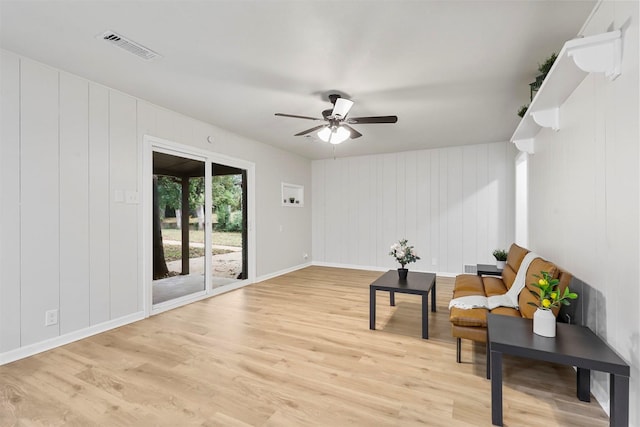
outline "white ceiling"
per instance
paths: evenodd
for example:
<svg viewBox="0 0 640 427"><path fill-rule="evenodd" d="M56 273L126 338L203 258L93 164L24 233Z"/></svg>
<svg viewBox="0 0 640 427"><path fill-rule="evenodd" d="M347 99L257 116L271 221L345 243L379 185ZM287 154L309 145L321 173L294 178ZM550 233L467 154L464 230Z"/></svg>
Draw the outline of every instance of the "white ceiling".
<svg viewBox="0 0 640 427"><path fill-rule="evenodd" d="M0 1L1 47L245 136L314 159L333 157L332 147L313 138L292 136L318 123L274 116L278 112L321 117L321 111L332 106L321 96L333 89L349 94L355 103L350 116L398 115L398 124L354 125L364 136L337 146L337 157L502 141L508 140L518 123L517 109L529 100L529 83L535 77L537 65L577 34L597 1L452 1L311 1L242 1ZM147 62L95 38L109 28L163 55L163 59Z"/></svg>

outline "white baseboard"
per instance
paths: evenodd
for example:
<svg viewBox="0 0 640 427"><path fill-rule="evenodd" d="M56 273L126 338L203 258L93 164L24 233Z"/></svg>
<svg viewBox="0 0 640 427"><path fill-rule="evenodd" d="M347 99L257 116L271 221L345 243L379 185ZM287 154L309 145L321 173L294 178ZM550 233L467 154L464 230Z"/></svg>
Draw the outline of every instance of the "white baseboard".
<svg viewBox="0 0 640 427"><path fill-rule="evenodd" d="M300 264L299 265L288 268L264 275L260 276L255 279L255 283L267 280L295 271L311 266L313 264L310 262L306 263Z"/></svg>
<svg viewBox="0 0 640 427"><path fill-rule="evenodd" d="M313 261L311 265L317 266L335 268L340 268L361 270L376 271L386 271L390 268L375 266L367 266L351 264L336 263L319 261Z"/></svg>
<svg viewBox="0 0 640 427"><path fill-rule="evenodd" d="M40 342L15 349L0 354L0 365L6 364L27 357L94 335L122 326L141 320L145 318L145 314L141 311L99 324Z"/></svg>
<svg viewBox="0 0 640 427"><path fill-rule="evenodd" d="M372 266L367 266L351 264L334 263L318 261L313 261L311 265L318 266L336 268L354 269L358 270L377 271L387 271L391 268L386 267ZM438 276L445 277L456 277L459 273L454 273L435 271L418 270L414 269L410 269L411 271L422 272L427 272L434 273Z"/></svg>
<svg viewBox="0 0 640 427"><path fill-rule="evenodd" d="M143 310L135 313L89 327L60 336L5 352L0 354L0 365L2 365L40 353L85 338L131 323L147 318ZM193 302L238 289L242 287L250 285L257 282L266 280L310 266L312 263L306 263L258 277L253 282L248 280L229 285L213 290L211 294L201 295L184 301L180 300L173 303L158 307L158 309L152 311L151 315L176 308Z"/></svg>

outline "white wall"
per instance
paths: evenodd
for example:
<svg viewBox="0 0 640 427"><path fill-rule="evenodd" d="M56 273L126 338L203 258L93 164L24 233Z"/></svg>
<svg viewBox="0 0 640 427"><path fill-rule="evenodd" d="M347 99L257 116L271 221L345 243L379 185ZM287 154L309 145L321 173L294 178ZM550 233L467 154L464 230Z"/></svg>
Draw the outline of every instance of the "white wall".
<svg viewBox="0 0 640 427"><path fill-rule="evenodd" d="M415 247L421 259L408 267L417 270L451 273L462 273L464 264L495 263L492 253L495 248L507 248L514 240L514 162L516 151L511 143L495 143L339 159L313 161L313 259L315 263L324 264L384 268L397 268L393 258L388 255L390 245L405 236Z"/></svg>
<svg viewBox="0 0 640 427"><path fill-rule="evenodd" d="M529 187L528 180L528 153L522 152L517 155L515 162L515 243L525 248L529 248L528 233L528 191Z"/></svg>
<svg viewBox="0 0 640 427"><path fill-rule="evenodd" d="M639 19L638 2L605 1L585 28L585 35L592 35L619 28L623 29L623 54L622 75L611 83L601 74L590 74L560 109L561 129L557 132L544 129L535 140L535 154L529 157L529 220L531 249L556 262L597 290L589 304L588 325L611 345L632 367L631 374L630 425L640 426L640 416L637 403L640 399L640 278L639 263L640 255L639 198L640 190L639 109L638 26ZM592 390L604 407L608 408L609 389L607 375L594 374L595 383Z"/></svg>
<svg viewBox="0 0 640 427"><path fill-rule="evenodd" d="M256 276L266 276L304 264L302 253L311 253L311 203L297 209L281 207L281 181L304 185L310 202L311 162L293 154L247 139L9 52L1 51L2 116L0 160L0 363L20 357L143 316L141 260L141 205L114 202L115 190L140 192L143 135L148 134L256 163ZM59 309L59 324L45 327L45 310ZM214 136L214 144L206 142L208 136Z"/></svg>

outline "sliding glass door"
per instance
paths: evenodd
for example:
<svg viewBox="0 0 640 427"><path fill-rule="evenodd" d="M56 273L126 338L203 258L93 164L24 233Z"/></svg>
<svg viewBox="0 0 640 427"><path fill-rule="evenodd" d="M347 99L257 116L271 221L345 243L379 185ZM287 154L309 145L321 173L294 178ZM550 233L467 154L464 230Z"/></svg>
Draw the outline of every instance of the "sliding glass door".
<svg viewBox="0 0 640 427"><path fill-rule="evenodd" d="M246 184L247 170L218 163L212 163L212 210L213 224L212 249L213 253L212 260L212 287L218 287L247 278L247 197Z"/></svg>
<svg viewBox="0 0 640 427"><path fill-rule="evenodd" d="M206 235L204 210L206 185L205 176L205 161L161 152L153 152L153 271L153 305L206 290L205 271L205 245Z"/></svg>
<svg viewBox="0 0 640 427"><path fill-rule="evenodd" d="M249 283L255 267L251 245L255 238L250 230L252 201L250 183L253 178L253 164L239 160L226 158L174 143L145 136L145 187L149 190L145 197L144 222L148 224L145 255L146 299L150 312L159 312L194 300L209 294L217 293Z"/></svg>

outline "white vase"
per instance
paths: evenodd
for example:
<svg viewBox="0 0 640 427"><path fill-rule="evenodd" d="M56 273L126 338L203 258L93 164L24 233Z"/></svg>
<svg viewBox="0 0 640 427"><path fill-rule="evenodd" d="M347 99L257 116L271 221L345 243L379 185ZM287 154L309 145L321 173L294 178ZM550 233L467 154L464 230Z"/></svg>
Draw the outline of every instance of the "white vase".
<svg viewBox="0 0 640 427"><path fill-rule="evenodd" d="M556 337L556 318L551 310L539 308L534 312L533 319L533 332L538 335L546 337Z"/></svg>
<svg viewBox="0 0 640 427"><path fill-rule="evenodd" d="M496 261L496 265L497 269L502 270L503 270L506 264L506 261Z"/></svg>

